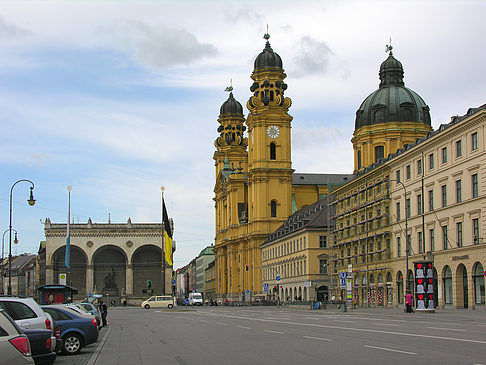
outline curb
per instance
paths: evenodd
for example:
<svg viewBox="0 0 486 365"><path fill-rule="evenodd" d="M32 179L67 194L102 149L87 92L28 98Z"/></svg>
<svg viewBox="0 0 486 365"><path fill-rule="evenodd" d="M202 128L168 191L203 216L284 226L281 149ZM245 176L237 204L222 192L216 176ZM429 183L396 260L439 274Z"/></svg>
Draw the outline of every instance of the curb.
<svg viewBox="0 0 486 365"><path fill-rule="evenodd" d="M87 365L94 365L96 362L106 341L107 341L109 335L111 331L111 326L108 326L108 330L102 339L98 344L94 352L87 363Z"/></svg>

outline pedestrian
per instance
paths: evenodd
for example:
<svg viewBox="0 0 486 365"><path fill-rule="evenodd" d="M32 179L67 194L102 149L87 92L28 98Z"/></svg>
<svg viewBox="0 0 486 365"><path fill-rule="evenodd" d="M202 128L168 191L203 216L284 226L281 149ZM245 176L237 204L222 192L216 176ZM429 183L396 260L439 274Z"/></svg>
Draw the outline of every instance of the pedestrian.
<svg viewBox="0 0 486 365"><path fill-rule="evenodd" d="M107 326L107 308L106 304L102 301L100 301L100 305L102 321L103 327Z"/></svg>
<svg viewBox="0 0 486 365"><path fill-rule="evenodd" d="M406 297L406 312L408 313L412 313L412 294L409 292L407 292Z"/></svg>

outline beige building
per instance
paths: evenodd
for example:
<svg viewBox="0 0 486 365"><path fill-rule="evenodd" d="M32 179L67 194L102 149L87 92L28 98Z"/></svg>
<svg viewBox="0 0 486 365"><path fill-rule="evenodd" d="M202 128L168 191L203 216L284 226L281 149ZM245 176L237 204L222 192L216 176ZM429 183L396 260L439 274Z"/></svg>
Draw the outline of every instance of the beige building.
<svg viewBox="0 0 486 365"><path fill-rule="evenodd" d="M485 131L486 123L486 104L478 108L470 109L466 115L459 117L453 117L449 124L441 125L437 131L432 132L426 137L403 149L386 163L391 172L391 195L393 215L393 257L394 281L399 289L394 303L402 303L406 284L407 260L405 230L407 225L410 245L408 261L410 283L413 279L413 261L432 259L435 268L434 281L436 292L436 302L440 307L451 306L458 308L472 308L485 305L484 270L486 263L486 247L483 237L483 233L486 227L486 202L484 191L486 180L484 169L486 165Z"/></svg>
<svg viewBox="0 0 486 365"><path fill-rule="evenodd" d="M50 219L46 219L44 227L45 233L45 260L46 272L45 276L46 284L59 283L59 274L67 273L67 284L77 288L82 299L89 292L108 295L118 302L126 299L129 304L136 304L152 293L156 294L171 293L171 274L172 268L165 264L162 245L162 224L133 224L130 219L124 224L102 223L104 224L92 223L90 218L86 224L70 224L70 272L65 266L66 235L67 225L51 223ZM150 291L146 292L150 280Z"/></svg>
<svg viewBox="0 0 486 365"><path fill-rule="evenodd" d="M297 301L322 300L326 299L329 291L328 274L330 219L333 213L329 204L331 197L326 197L311 205L303 207L284 222L277 230L267 237L266 241L261 245L262 265L261 269L263 282L263 291L269 299L273 299Z"/></svg>

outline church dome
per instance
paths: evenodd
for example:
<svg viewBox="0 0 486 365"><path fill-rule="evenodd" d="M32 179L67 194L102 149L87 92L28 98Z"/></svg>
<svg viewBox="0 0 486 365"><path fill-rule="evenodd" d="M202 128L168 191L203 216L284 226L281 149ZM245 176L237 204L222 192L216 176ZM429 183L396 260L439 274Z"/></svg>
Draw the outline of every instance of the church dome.
<svg viewBox="0 0 486 365"><path fill-rule="evenodd" d="M267 41L264 50L257 56L254 62L254 71L266 68L278 68L283 69L283 66L281 58L278 54L273 51L268 40L270 36L266 33L264 37Z"/></svg>
<svg viewBox="0 0 486 365"><path fill-rule="evenodd" d="M389 57L381 64L379 73L380 81L379 89L370 94L362 103L356 113L355 129L368 125L385 123L390 122L421 122L429 126L431 125L429 108L421 97L414 91L404 86L403 77L404 73L402 65L393 55L390 49Z"/></svg>
<svg viewBox="0 0 486 365"><path fill-rule="evenodd" d="M230 93L228 99L223 103L220 109L220 116L231 115L243 115L243 110L242 106L234 97L231 91Z"/></svg>

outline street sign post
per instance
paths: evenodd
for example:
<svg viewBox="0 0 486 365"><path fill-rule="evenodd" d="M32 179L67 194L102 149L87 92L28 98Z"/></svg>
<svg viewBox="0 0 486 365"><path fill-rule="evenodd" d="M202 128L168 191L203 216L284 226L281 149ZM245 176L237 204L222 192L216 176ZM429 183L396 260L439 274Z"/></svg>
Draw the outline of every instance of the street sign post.
<svg viewBox="0 0 486 365"><path fill-rule="evenodd" d="M263 291L264 293L268 293L268 283L264 283L263 286Z"/></svg>
<svg viewBox="0 0 486 365"><path fill-rule="evenodd" d="M280 277L278 274L276 277L276 281L279 282L281 278Z"/></svg>
<svg viewBox="0 0 486 365"><path fill-rule="evenodd" d="M249 301L250 299L250 291L251 290L247 289L245 291L245 301Z"/></svg>

